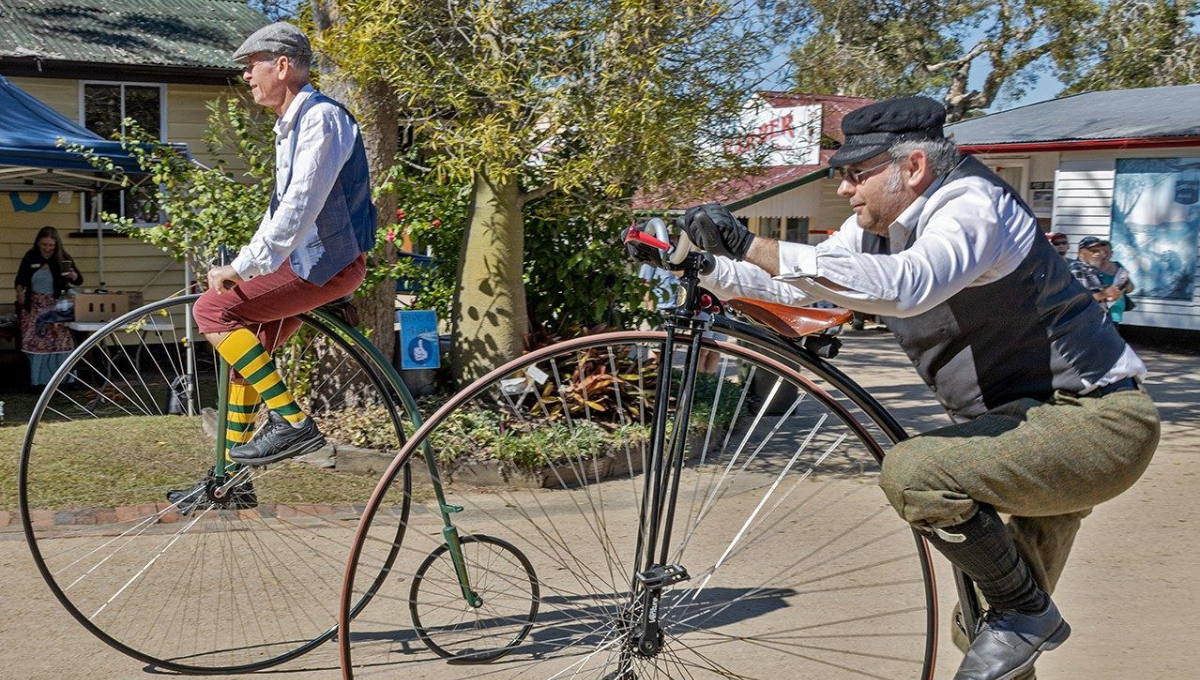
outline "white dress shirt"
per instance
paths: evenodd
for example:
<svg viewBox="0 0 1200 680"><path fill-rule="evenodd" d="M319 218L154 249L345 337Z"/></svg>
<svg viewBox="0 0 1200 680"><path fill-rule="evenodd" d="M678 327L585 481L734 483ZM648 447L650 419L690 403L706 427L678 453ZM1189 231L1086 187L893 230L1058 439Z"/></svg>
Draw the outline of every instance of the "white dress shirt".
<svg viewBox="0 0 1200 680"><path fill-rule="evenodd" d="M861 253L863 230L852 215L833 236L816 246L779 242L779 276L773 278L759 267L718 257L715 271L701 279L704 286L723 298L748 297L801 306L821 299L861 312L898 317L917 316L944 302L964 288L992 283L1012 273L1024 261L1036 239L1044 238L1036 222L1010 194L983 178L967 177L943 185L939 180L903 212L888 230L891 255ZM1087 390L1129 377L1144 378L1147 368L1127 344L1122 357L1101 380ZM849 290L837 290L817 282L819 277ZM913 233L916 239L907 247Z"/></svg>
<svg viewBox="0 0 1200 680"><path fill-rule="evenodd" d="M246 279L276 271L295 249L316 227L316 220L341 170L353 152L357 126L343 109L327 102L310 102L316 90L307 84L297 95L275 124L276 144L275 192L280 202L273 216L269 211L264 215L256 232L232 263L237 274Z"/></svg>

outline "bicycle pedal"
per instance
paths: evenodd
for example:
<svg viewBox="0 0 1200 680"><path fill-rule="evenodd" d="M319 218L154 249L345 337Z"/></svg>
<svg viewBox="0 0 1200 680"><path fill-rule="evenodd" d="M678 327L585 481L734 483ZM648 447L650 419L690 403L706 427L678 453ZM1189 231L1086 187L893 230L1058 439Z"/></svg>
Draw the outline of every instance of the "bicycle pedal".
<svg viewBox="0 0 1200 680"><path fill-rule="evenodd" d="M682 565L672 564L670 565L658 565L637 574L638 579L645 587L653 589L660 589L683 581L690 580L690 576Z"/></svg>

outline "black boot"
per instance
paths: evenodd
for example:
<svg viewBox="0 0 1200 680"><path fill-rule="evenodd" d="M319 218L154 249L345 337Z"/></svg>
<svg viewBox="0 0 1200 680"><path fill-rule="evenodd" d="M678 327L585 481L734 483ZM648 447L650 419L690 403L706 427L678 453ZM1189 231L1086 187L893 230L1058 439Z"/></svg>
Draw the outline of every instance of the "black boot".
<svg viewBox="0 0 1200 680"><path fill-rule="evenodd" d="M991 607L954 680L1013 680L1030 671L1038 655L1060 645L1070 635L1070 629L1047 594L1038 587L1029 568L1020 557L1008 532L993 507L981 505L974 517L959 525L938 530L928 538L932 544L976 583Z"/></svg>

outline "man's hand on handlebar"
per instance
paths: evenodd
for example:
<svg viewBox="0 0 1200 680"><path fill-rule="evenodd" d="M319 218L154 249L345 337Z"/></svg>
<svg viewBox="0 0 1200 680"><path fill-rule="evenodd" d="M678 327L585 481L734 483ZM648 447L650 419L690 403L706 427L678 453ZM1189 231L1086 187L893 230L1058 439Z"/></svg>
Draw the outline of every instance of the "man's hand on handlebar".
<svg viewBox="0 0 1200 680"><path fill-rule="evenodd" d="M219 295L245 281L232 266L228 265L223 266L215 267L208 271L207 278L209 288L215 290Z"/></svg>
<svg viewBox="0 0 1200 680"><path fill-rule="evenodd" d="M707 252L740 261L744 260L754 238L753 234L743 225L722 205L715 203L710 203L688 209L681 222L681 227L695 244Z"/></svg>
<svg viewBox="0 0 1200 680"><path fill-rule="evenodd" d="M631 259L679 274L687 269L689 260L696 267L699 274L708 275L715 269L716 261L714 256L694 248L688 236L682 234L677 243L669 244L663 239L667 238L665 223L661 219L655 218L645 223L632 227L626 232L624 240L626 251ZM658 238L651 234L652 231L659 233ZM677 240L672 235L671 242Z"/></svg>

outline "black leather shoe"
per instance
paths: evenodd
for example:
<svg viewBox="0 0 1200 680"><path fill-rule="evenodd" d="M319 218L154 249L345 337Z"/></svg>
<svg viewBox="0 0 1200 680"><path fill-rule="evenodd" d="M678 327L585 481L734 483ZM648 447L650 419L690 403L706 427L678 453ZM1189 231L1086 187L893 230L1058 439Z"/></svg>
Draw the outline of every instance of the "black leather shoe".
<svg viewBox="0 0 1200 680"><path fill-rule="evenodd" d="M168 502L174 504L181 515L187 516L198 509L205 509L209 507L217 507L233 509L252 509L258 506L252 480L247 480L233 487L222 503L214 502L209 494L209 487L214 483L213 470L210 467L204 478L190 488L167 491L166 497Z"/></svg>
<svg viewBox="0 0 1200 680"><path fill-rule="evenodd" d="M325 445L325 439L319 430L313 418L307 418L303 426L295 427L274 411L269 411L267 420L250 441L245 444L234 448L230 451L229 458L237 463L254 466L262 465L312 452Z"/></svg>
<svg viewBox="0 0 1200 680"><path fill-rule="evenodd" d="M1051 600L1043 613L1036 615L1007 611L993 611L986 614L980 633L973 642L955 676L955 680L1014 680L1028 673L1041 653L1058 647L1069 637L1071 630Z"/></svg>

